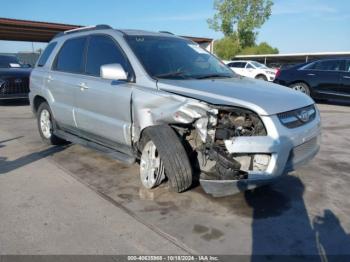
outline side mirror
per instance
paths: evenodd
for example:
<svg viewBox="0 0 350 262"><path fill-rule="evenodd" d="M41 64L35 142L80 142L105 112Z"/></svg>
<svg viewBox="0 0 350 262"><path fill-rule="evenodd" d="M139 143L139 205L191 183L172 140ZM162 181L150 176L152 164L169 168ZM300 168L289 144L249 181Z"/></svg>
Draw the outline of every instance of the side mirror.
<svg viewBox="0 0 350 262"><path fill-rule="evenodd" d="M102 65L100 69L100 74L103 79L116 80L122 81L126 81L127 79L127 74L123 68L120 64L105 64L107 65Z"/></svg>

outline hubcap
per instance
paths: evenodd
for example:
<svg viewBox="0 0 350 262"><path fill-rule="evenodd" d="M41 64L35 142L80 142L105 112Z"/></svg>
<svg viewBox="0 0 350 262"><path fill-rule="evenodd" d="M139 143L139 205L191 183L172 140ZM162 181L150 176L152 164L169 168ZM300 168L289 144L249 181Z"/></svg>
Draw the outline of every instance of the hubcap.
<svg viewBox="0 0 350 262"><path fill-rule="evenodd" d="M40 126L42 133L43 134L45 138L49 139L51 137L52 133L52 126L50 114L48 110L44 109L41 111L40 118Z"/></svg>
<svg viewBox="0 0 350 262"><path fill-rule="evenodd" d="M307 94L307 92L304 86L300 85L295 85L291 88L293 89L300 92Z"/></svg>
<svg viewBox="0 0 350 262"><path fill-rule="evenodd" d="M147 142L147 143L142 151L141 159L140 164L140 175L143 186L149 189L154 187L160 184L165 177L164 171L164 167L159 155L156 147L152 141Z"/></svg>

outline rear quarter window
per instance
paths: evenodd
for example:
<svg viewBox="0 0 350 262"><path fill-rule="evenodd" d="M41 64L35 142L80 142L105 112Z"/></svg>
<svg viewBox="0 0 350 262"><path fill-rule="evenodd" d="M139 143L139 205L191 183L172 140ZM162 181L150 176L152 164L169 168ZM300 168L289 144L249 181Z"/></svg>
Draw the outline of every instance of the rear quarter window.
<svg viewBox="0 0 350 262"><path fill-rule="evenodd" d="M42 54L39 59L37 65L39 67L41 67L45 65L53 50L56 47L57 43L58 42L53 42L51 43L47 46Z"/></svg>

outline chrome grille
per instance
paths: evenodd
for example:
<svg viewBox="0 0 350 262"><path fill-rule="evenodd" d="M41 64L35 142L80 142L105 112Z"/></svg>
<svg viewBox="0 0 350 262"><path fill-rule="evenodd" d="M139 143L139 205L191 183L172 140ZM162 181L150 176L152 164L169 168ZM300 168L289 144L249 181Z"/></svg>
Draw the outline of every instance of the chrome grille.
<svg viewBox="0 0 350 262"><path fill-rule="evenodd" d="M0 88L0 95L4 95L21 94L25 94L29 93L29 82L28 78L9 78L11 79L6 79L2 86Z"/></svg>
<svg viewBox="0 0 350 262"><path fill-rule="evenodd" d="M316 116L316 109L314 105L309 106L298 109L278 114L279 119L283 125L289 128L295 128L301 126L310 122L314 120Z"/></svg>

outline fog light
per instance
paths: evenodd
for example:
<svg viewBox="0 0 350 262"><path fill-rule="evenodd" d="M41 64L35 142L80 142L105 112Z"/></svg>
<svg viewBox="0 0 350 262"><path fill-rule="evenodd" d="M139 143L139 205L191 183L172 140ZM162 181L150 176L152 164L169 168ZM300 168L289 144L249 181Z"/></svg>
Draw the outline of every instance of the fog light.
<svg viewBox="0 0 350 262"><path fill-rule="evenodd" d="M265 171L267 168L270 161L271 156L267 154L255 154L253 160L253 170L258 171Z"/></svg>

